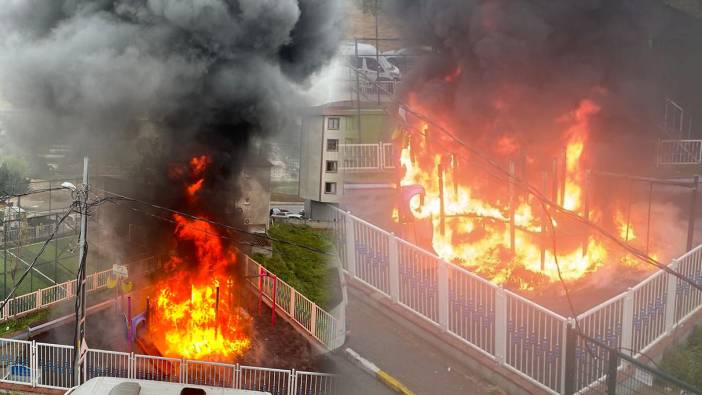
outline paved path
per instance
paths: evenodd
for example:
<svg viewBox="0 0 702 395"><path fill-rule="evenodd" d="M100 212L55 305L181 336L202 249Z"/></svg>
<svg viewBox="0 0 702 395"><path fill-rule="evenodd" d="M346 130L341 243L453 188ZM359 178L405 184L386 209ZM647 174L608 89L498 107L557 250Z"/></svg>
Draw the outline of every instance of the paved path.
<svg viewBox="0 0 702 395"><path fill-rule="evenodd" d="M478 378L461 363L451 356L442 352L405 327L403 323L391 319L372 302L366 302L370 297L349 286L349 304L347 310L347 321L350 332L345 347L349 347L374 363L380 368L398 379L417 395L428 395L499 394L492 385ZM388 390L379 392L363 391L358 394L386 394Z"/></svg>

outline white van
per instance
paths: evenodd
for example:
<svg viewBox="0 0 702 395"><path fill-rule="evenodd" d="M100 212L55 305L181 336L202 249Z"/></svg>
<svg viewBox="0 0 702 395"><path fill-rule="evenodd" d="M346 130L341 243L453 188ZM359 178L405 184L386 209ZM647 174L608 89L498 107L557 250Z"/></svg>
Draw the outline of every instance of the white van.
<svg viewBox="0 0 702 395"><path fill-rule="evenodd" d="M170 394L179 395L271 395L270 392L264 392L247 390L222 388L206 386L154 381L107 377L97 377L89 380L77 387L75 387L66 392L65 395L162 395Z"/></svg>
<svg viewBox="0 0 702 395"><path fill-rule="evenodd" d="M401 79L401 74L399 69L388 61L381 53L377 51L375 46L369 44L344 41L340 47L340 54L345 64L361 73L370 81L396 81Z"/></svg>

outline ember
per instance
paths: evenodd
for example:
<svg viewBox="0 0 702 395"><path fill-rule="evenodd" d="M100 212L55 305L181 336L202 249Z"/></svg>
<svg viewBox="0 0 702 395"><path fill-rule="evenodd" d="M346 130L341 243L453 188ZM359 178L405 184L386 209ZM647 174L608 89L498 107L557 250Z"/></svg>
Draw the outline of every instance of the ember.
<svg viewBox="0 0 702 395"><path fill-rule="evenodd" d="M158 301L150 318L149 337L164 356L174 357L229 361L241 356L249 349L251 342L247 332L250 327L250 317L234 303L234 282L230 275L232 265L236 264L236 256L221 240L219 232L209 223L174 214L172 217L176 224L174 232L178 247L191 247L193 252L188 257L172 256L166 264L166 276L155 284L152 299ZM205 168L208 162L207 156L192 158L190 165L190 175L193 180L186 188L186 194L191 201L203 185ZM182 170L171 174L183 174Z"/></svg>

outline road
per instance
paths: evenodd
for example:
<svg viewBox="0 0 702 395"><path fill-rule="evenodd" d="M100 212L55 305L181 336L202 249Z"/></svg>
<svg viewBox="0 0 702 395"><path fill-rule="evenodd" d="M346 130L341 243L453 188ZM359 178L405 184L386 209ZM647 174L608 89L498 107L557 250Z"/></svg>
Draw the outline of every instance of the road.
<svg viewBox="0 0 702 395"><path fill-rule="evenodd" d="M478 378L461 363L450 355L442 352L405 327L406 324L396 321L372 302L372 298L349 286L349 304L347 310L347 321L350 332L346 345L400 381L416 394L436 395L489 394L500 393L493 385ZM367 395L393 393L366 386L355 392L349 392ZM348 373L353 377L358 377L357 373Z"/></svg>

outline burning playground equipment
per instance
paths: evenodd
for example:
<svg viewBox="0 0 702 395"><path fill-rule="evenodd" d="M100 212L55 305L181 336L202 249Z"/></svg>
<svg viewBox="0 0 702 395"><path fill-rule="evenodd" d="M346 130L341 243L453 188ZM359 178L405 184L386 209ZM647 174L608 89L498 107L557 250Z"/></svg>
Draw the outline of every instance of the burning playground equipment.
<svg viewBox="0 0 702 395"><path fill-rule="evenodd" d="M496 284L522 291L549 292L561 281L585 284L592 278L601 283L604 275L625 272L629 282L641 280L653 268L628 247L640 250L653 257L668 260L684 250L677 240L685 240L685 229L676 229L678 208L653 200L653 186L658 185L692 191L686 249L691 250L698 180L670 180L626 176L589 169L594 164L590 138L591 118L599 112L599 106L592 100L584 99L570 112L553 121L561 131L561 141L547 147L522 147L515 136L503 135L485 147L510 173L502 174L468 149L456 146L441 128L421 119L404 115L404 136L395 143L399 148L400 187L394 218L399 223L403 237L436 254L446 261L463 266ZM632 284L625 281L615 286L623 289ZM551 202L561 207L555 210Z"/></svg>

